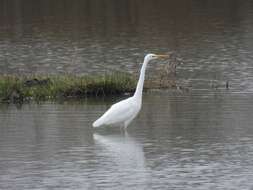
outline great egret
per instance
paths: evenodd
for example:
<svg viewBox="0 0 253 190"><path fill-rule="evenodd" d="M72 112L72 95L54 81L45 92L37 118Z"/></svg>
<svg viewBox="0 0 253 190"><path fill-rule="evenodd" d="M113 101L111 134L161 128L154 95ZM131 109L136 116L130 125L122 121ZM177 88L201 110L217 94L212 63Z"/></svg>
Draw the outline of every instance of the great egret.
<svg viewBox="0 0 253 190"><path fill-rule="evenodd" d="M114 104L98 119L93 123L93 127L99 127L105 125L118 125L123 128L124 126L125 130L132 120L136 117L139 112L141 108L142 102L142 96L143 86L145 78L145 72L148 62L151 60L159 58L164 58L169 56L167 55L166 55L147 54L144 59L139 78L135 92L133 96Z"/></svg>

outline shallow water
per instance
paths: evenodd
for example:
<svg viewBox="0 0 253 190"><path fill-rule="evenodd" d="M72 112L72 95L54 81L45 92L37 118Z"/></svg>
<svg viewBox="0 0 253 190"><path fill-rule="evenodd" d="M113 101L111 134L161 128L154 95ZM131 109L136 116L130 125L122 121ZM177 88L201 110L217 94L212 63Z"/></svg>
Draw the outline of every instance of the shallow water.
<svg viewBox="0 0 253 190"><path fill-rule="evenodd" d="M120 189L199 189L253 189L253 120L252 116L253 106L252 102L253 82L252 72L253 54L253 3L249 0L191 0L173 1L133 0L77 0L73 1L29 0L0 0L0 74L56 74L69 73L73 74L102 73L114 70L122 70L134 73L138 71L144 55L149 52L160 53L174 52L178 58L183 58L183 64L177 68L177 84L189 87L189 91L153 91L144 95L143 107L139 115L129 127L128 132L124 134L117 128L106 128L95 131L91 125L117 98L104 100L88 99L81 102L72 102L14 105L0 104L0 189ZM160 70L168 62L164 61L154 61L148 68L147 77L159 77ZM225 83L229 81L229 89L225 89Z"/></svg>
<svg viewBox="0 0 253 190"><path fill-rule="evenodd" d="M253 185L253 123L252 114L253 108L251 95L240 95L227 91L194 91L188 94L176 92L154 92L144 95L143 107L139 115L129 127L126 134L121 132L119 128L105 128L93 131L91 124L112 102L108 100L103 101L91 100L80 102L33 104L26 104L21 107L1 105L0 110L0 189L119 189L171 189L251 189Z"/></svg>
<svg viewBox="0 0 253 190"><path fill-rule="evenodd" d="M142 62L143 57L147 52L162 53L174 52L178 57L183 59L183 64L178 69L178 79L194 88L209 88L211 84L224 87L226 80L230 82L231 88L241 91L253 91L252 65L253 59L253 4L251 0L200 0L163 1L145 0L77 0L73 1L29 0L0 0L0 73L32 74L39 73L49 74L62 73L82 74L107 72L113 70L122 70L134 73L140 69L138 63ZM148 76L159 76L159 72L155 69L162 67L167 62L162 61L151 64Z"/></svg>

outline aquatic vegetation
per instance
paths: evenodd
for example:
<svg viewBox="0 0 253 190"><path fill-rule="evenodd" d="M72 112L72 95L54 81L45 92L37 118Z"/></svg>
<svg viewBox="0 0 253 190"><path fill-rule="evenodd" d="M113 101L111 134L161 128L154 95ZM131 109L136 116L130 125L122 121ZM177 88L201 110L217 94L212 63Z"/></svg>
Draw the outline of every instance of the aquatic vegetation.
<svg viewBox="0 0 253 190"><path fill-rule="evenodd" d="M134 93L137 82L138 76L123 72L113 72L111 73L96 75L86 75L82 76L72 75L31 75L27 76L9 75L0 75L0 102L8 102L21 103L24 101L34 100L35 101L56 100L63 99L79 99L89 97L109 96L114 95L119 95L127 93ZM175 78L166 78L162 77L163 72L160 72L160 78L159 75L156 79L152 78L146 80L144 86L144 91L151 89L178 88L177 87Z"/></svg>
<svg viewBox="0 0 253 190"><path fill-rule="evenodd" d="M64 75L56 76L58 75L48 76L24 76L20 77L16 76L4 75L0 76L0 102L21 102L29 100L41 101L42 100L52 100L64 98L81 98L91 96L101 96L116 95L126 93L130 93L134 91L136 83L136 78L126 73L117 72L108 74L92 76L84 76Z"/></svg>

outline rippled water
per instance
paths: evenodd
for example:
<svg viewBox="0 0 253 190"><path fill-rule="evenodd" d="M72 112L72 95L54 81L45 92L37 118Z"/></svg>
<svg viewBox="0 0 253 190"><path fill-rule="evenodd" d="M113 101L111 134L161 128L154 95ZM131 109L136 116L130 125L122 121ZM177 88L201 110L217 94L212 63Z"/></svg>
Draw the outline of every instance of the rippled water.
<svg viewBox="0 0 253 190"><path fill-rule="evenodd" d="M128 128L128 133L124 134L117 128L108 128L93 130L91 124L112 102L108 101L91 100L82 102L71 102L59 104L48 103L44 104L31 104L18 107L11 105L0 105L0 189L120 189L170 189L253 189L253 140L252 97L232 93L228 91L221 92L195 91L188 94L182 94L178 92L154 92L144 95L143 109L140 114Z"/></svg>
<svg viewBox="0 0 253 190"><path fill-rule="evenodd" d="M145 53L152 52L164 53L175 52L177 56L183 59L184 64L179 69L178 78L194 88L208 88L213 81L222 87L226 81L230 81L231 87L239 91L253 92L252 64L253 60L253 4L251 0L218 0L166 1L142 0L136 1L130 0L77 0L73 1L29 0L0 0L0 73L17 73L21 74L38 73L71 73L82 74L102 72L107 72L113 70L122 70L130 72L135 72ZM162 66L164 62L149 65L155 68ZM154 72L152 75L156 76L160 73ZM149 72L155 70L151 68Z"/></svg>
<svg viewBox="0 0 253 190"><path fill-rule="evenodd" d="M106 128L99 130L93 130L91 123L106 110L117 98L105 100L89 99L79 102L72 102L14 105L0 104L0 189L120 189L200 189L253 189L253 121L252 117L253 67L253 4L251 0L195 0L169 1L139 0L77 0L73 1L43 0L0 0L0 74L59 74L63 73L80 74L108 72L112 70L137 71L145 53L151 52L165 53L174 52L185 63L178 67L177 82L191 86L189 92L175 91L150 92L144 95L143 107L140 114L128 128L128 133L122 133L118 128ZM153 62L148 69L147 77L160 76L157 68L161 68L167 62ZM229 82L229 90L225 89L225 82Z"/></svg>

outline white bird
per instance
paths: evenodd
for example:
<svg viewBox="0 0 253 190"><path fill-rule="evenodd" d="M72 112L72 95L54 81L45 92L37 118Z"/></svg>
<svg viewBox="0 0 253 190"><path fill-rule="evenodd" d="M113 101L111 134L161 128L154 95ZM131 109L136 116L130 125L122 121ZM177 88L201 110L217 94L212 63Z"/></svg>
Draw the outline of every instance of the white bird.
<svg viewBox="0 0 253 190"><path fill-rule="evenodd" d="M117 125L126 129L132 120L136 117L139 112L141 108L142 102L142 96L143 88L145 77L145 72L147 65L149 61L154 59L161 58L169 57L170 56L166 55L147 54L144 59L139 78L135 92L133 96L114 104L99 118L93 123L93 127L98 127L106 125Z"/></svg>

